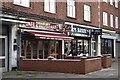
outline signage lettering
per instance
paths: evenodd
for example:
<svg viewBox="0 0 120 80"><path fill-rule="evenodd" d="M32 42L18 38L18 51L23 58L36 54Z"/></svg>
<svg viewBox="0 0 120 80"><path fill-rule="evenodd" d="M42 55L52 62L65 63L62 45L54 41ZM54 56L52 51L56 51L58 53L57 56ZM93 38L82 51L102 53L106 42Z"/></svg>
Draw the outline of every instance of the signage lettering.
<svg viewBox="0 0 120 80"><path fill-rule="evenodd" d="M71 34L73 36L79 36L86 37L90 37L91 33L90 35L91 31L92 30L85 28L84 28L77 26L73 26L73 28Z"/></svg>
<svg viewBox="0 0 120 80"><path fill-rule="evenodd" d="M53 24L45 22L39 22L34 21L30 22L26 24L21 24L18 26L28 28L33 28L45 30L58 31L62 31L63 27L63 25L61 24Z"/></svg>
<svg viewBox="0 0 120 80"><path fill-rule="evenodd" d="M74 27L73 30L73 32L83 34L89 34L90 32L90 30L88 29L76 27Z"/></svg>

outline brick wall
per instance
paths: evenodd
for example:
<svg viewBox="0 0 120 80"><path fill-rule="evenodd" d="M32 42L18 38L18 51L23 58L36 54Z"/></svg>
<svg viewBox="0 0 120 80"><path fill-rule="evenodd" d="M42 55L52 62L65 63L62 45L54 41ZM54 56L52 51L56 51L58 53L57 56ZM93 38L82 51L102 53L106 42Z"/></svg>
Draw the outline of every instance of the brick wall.
<svg viewBox="0 0 120 80"><path fill-rule="evenodd" d="M91 60L88 59L88 60L85 58L80 59L82 60L65 60L67 59L63 60L26 60L20 59L20 70L25 71L33 71L48 72L56 72L67 73L71 73L84 74L95 71L100 70L102 68L101 63L101 58L95 59L94 58Z"/></svg>
<svg viewBox="0 0 120 80"><path fill-rule="evenodd" d="M3 3L3 7L9 9L15 10L19 12L23 12L27 13L36 14L41 16L45 16L53 18L60 19L67 21L76 23L80 24L91 25L91 26L98 27L98 4L97 2L91 3L93 2L77 2L76 5L76 18L71 18L67 17L67 3L63 2L57 2L56 7L57 11L56 9L56 14L49 13L44 11L44 3L42 2L31 2L31 7L27 8L22 6L16 5L11 2L6 2L8 3ZM91 22L88 22L84 21L83 17L84 11L83 13L83 8L84 4L86 4L90 6L91 6L91 20L92 18Z"/></svg>
<svg viewBox="0 0 120 80"><path fill-rule="evenodd" d="M112 56L110 55L103 55L101 59L102 61L102 66L103 68L107 68L112 66Z"/></svg>
<svg viewBox="0 0 120 80"><path fill-rule="evenodd" d="M116 30L115 25L115 17L118 16L118 8L115 7L115 3L114 5L110 5L110 3L102 2L100 4L100 10L101 14L100 12L101 18L100 22L101 20L101 26L102 28L114 31ZM103 12L107 12L108 14L108 26L104 26L103 23ZM113 24L114 28L110 26L110 14L114 15L113 16Z"/></svg>

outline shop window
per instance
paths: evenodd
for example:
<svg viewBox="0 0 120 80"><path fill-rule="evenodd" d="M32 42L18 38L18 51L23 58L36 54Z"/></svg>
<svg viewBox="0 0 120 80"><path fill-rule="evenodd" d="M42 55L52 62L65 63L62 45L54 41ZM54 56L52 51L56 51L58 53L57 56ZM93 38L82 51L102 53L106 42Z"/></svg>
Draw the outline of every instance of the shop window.
<svg viewBox="0 0 120 80"><path fill-rule="evenodd" d="M59 59L57 58L61 58L61 48L62 50L61 45L61 41L53 40L49 40L35 39L22 39L21 44L21 48L22 52L21 50L21 56L22 56L26 59L47 59L49 55L50 56L54 56L52 57Z"/></svg>
<svg viewBox="0 0 120 80"><path fill-rule="evenodd" d="M77 39L79 40L65 41L65 55L68 56L71 54L73 55L71 56L79 56L77 55L83 56L85 53L85 55L89 55L89 40Z"/></svg>
<svg viewBox="0 0 120 80"><path fill-rule="evenodd" d="M33 40L31 41L32 45L31 45L33 49L33 58L36 59L37 59L37 53L38 41L37 40Z"/></svg>
<svg viewBox="0 0 120 80"><path fill-rule="evenodd" d="M28 59L32 58L32 54L30 53L34 52L32 50L32 45L31 41L27 40L26 41L26 58L30 58Z"/></svg>
<svg viewBox="0 0 120 80"><path fill-rule="evenodd" d="M113 40L109 39L102 39L101 42L101 53L104 54L112 54L113 58L114 56L114 52L113 49L114 51L113 47L114 48L113 44Z"/></svg>
<svg viewBox="0 0 120 80"><path fill-rule="evenodd" d="M70 55L71 53L71 41L65 41L65 46L64 44L65 48L64 47L65 50L64 51L65 55Z"/></svg>

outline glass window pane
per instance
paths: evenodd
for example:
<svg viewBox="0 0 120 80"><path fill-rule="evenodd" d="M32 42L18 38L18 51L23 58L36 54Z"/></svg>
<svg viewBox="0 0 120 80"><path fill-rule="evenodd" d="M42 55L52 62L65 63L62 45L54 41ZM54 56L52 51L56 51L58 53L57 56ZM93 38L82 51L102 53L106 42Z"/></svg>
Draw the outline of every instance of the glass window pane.
<svg viewBox="0 0 120 80"><path fill-rule="evenodd" d="M39 54L39 58L43 59L43 41L41 40L39 40L38 43Z"/></svg>
<svg viewBox="0 0 120 80"><path fill-rule="evenodd" d="M105 49L104 51L105 48L104 43L104 39L102 39L101 42L101 51L102 49L101 53L104 54L105 54Z"/></svg>
<svg viewBox="0 0 120 80"><path fill-rule="evenodd" d="M33 40L32 42L32 46L31 46L33 49L33 58L37 58L37 47L38 45L37 40Z"/></svg>
<svg viewBox="0 0 120 80"><path fill-rule="evenodd" d="M30 1L28 0L21 0L21 5L26 7L30 7Z"/></svg>
<svg viewBox="0 0 120 80"><path fill-rule="evenodd" d="M50 12L55 13L56 9L56 1L54 0L50 0Z"/></svg>
<svg viewBox="0 0 120 80"><path fill-rule="evenodd" d="M0 67L5 67L5 59L0 59L0 63L3 63L1 64L3 65L0 64Z"/></svg>
<svg viewBox="0 0 120 80"><path fill-rule="evenodd" d="M113 52L112 53L113 49L112 44L112 40L108 40L108 54L112 54Z"/></svg>
<svg viewBox="0 0 120 80"><path fill-rule="evenodd" d="M49 6L50 8L49 1L50 0L44 0L44 9L45 11L49 11Z"/></svg>
<svg viewBox="0 0 120 80"><path fill-rule="evenodd" d="M105 53L103 54L108 54L108 42L109 41L105 40Z"/></svg>
<svg viewBox="0 0 120 80"><path fill-rule="evenodd" d="M5 56L5 39L4 38L0 38L0 45L3 45L1 46L0 47L2 53L0 53L0 56Z"/></svg>
<svg viewBox="0 0 120 80"><path fill-rule="evenodd" d="M88 40L84 40L84 48L85 54L88 54L88 50L89 52L88 47Z"/></svg>
<svg viewBox="0 0 120 80"><path fill-rule="evenodd" d="M65 41L65 46L64 44L65 48L65 55L68 55L72 53L70 53L71 51L71 41Z"/></svg>
<svg viewBox="0 0 120 80"><path fill-rule="evenodd" d="M78 40L78 54L81 54L83 51L83 49L82 44L83 46L82 40Z"/></svg>
<svg viewBox="0 0 120 80"><path fill-rule="evenodd" d="M30 41L28 40L26 40L26 50L27 48L26 53L26 58L30 58L31 60L31 47L32 45Z"/></svg>

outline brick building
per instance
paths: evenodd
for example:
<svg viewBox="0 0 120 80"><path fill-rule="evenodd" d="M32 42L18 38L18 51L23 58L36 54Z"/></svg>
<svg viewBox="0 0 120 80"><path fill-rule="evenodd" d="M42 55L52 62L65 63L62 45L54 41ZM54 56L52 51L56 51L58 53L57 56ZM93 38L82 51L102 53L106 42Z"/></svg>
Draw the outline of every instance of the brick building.
<svg viewBox="0 0 120 80"><path fill-rule="evenodd" d="M117 2L113 2L109 1L110 2L104 2L102 3L100 9L101 7L101 12L100 10L101 14L101 21L100 19L101 23L102 30L103 32L102 36L102 40L101 44L102 42L101 46L102 50L101 48L101 53L104 54L105 52L105 54L109 53L112 54L113 57L116 56L116 52L115 54L116 50L116 31L118 28L118 4L115 3Z"/></svg>
<svg viewBox="0 0 120 80"><path fill-rule="evenodd" d="M26 2L23 1L25 0L16 1L18 0L14 0L11 2L3 2L2 5L2 13L1 17L2 25L2 31L3 31L0 37L4 42L3 45L4 45L2 50L6 54L3 56L7 58L0 59L5 63L4 66L3 66L5 70L10 70L15 67L19 66L19 59L21 56L28 59L45 59L49 56L53 56L59 59L63 58L66 56L84 56L82 55L91 56L101 56L101 54L112 54L113 57L117 56L116 55L116 44L116 27L118 28L117 23L118 25L118 4L115 2L103 2L78 2L74 0L67 0L64 2L57 2L57 0L48 0L44 0L44 2L30 2L30 0L26 0ZM108 44L110 45L105 45Z"/></svg>
<svg viewBox="0 0 120 80"><path fill-rule="evenodd" d="M117 37L116 44L117 48L116 46L117 51L116 49L116 54L117 54L119 58L120 56L119 52L120 54L119 46L120 48L120 27L119 27L117 31ZM119 18L120 16L120 8L119 9L118 16ZM120 26L120 19L119 20L119 24L118 25ZM119 0L119 8L120 7L120 2Z"/></svg>

